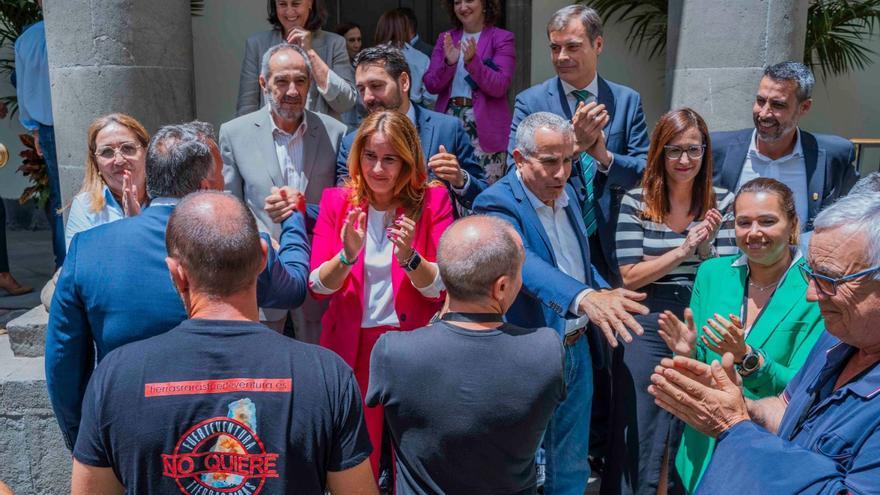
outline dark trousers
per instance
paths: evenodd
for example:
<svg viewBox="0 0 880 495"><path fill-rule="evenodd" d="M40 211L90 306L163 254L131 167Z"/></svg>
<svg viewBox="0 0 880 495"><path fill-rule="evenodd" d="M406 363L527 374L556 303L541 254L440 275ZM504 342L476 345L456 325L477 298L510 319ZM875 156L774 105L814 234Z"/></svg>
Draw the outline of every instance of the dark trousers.
<svg viewBox="0 0 880 495"><path fill-rule="evenodd" d="M647 391L654 367L665 357L671 357L672 353L657 332L659 313L668 309L681 318L690 300L691 290L688 286L651 284L644 290L649 295L645 303L652 312L648 315L635 317L644 329L644 336L634 338L632 343L619 346L614 351L611 370L613 403L610 425L611 434L605 475L602 479L601 493L610 495L623 494L657 494L664 454L666 454L668 493L682 493L681 484L674 467L674 461L684 425L673 416L655 405L653 398Z"/></svg>
<svg viewBox="0 0 880 495"><path fill-rule="evenodd" d="M66 252L63 216L60 212L62 206L60 184L60 177L58 167L55 142L54 127L40 124L39 131L39 142L47 168L47 172L49 183L49 197L47 205L50 226L52 231L53 250L56 269L63 265Z"/></svg>
<svg viewBox="0 0 880 495"><path fill-rule="evenodd" d="M0 273L10 272L9 266L6 238L6 219L5 206L1 197L0 200L0 221L2 221L2 229L0 229Z"/></svg>
<svg viewBox="0 0 880 495"><path fill-rule="evenodd" d="M589 447L589 455L595 459L606 459L608 451L612 400L611 391L611 368L612 350L604 335L597 327L590 325L587 335L592 360L593 372L593 406L591 412L591 425ZM598 231L589 237L591 263L605 280L613 286L613 282L610 267L601 247Z"/></svg>

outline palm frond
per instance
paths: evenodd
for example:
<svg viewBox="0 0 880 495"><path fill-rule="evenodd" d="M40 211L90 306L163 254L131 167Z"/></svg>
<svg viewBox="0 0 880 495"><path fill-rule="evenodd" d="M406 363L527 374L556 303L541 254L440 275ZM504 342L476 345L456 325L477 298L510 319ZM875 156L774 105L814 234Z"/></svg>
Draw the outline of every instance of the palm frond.
<svg viewBox="0 0 880 495"><path fill-rule="evenodd" d="M629 23L630 27L626 40L629 47L635 51L640 51L644 47L648 49L648 57L653 58L664 53L666 47L667 37L668 5L667 0L589 0L584 3L587 3L599 13L605 23L613 20L619 23Z"/></svg>
<svg viewBox="0 0 880 495"><path fill-rule="evenodd" d="M873 35L880 17L880 0L816 0L809 7L804 57L804 63L813 67L819 66L824 80L831 75L838 75L857 70L862 70L872 62L872 56L877 54L865 44Z"/></svg>
<svg viewBox="0 0 880 495"><path fill-rule="evenodd" d="M192 16L201 16L205 8L205 0L190 0L190 11Z"/></svg>

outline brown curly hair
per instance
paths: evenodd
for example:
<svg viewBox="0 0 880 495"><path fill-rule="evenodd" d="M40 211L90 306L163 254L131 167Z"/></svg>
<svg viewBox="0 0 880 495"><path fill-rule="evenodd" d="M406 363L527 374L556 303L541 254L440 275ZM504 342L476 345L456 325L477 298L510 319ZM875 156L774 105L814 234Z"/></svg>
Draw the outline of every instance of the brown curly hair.
<svg viewBox="0 0 880 495"><path fill-rule="evenodd" d="M485 25L493 25L497 22L501 15L501 9L499 0L480 0L483 7ZM455 12L455 4L454 0L444 0L443 5L446 9L452 23L456 29L461 29L464 27Z"/></svg>

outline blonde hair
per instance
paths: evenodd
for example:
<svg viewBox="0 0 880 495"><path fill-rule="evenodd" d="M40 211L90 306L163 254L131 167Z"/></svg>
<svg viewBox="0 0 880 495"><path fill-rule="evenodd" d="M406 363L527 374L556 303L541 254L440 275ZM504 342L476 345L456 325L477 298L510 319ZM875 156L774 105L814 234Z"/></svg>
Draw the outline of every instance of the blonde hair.
<svg viewBox="0 0 880 495"><path fill-rule="evenodd" d="M103 209L106 203L103 193L104 181L100 174L95 154L97 150L96 139L98 133L111 124L118 124L132 131L138 142L146 151L150 138L148 133L141 123L131 116L120 113L112 113L95 119L88 128L87 135L87 151L85 163L85 174L80 192L88 195L90 202L90 212L95 213Z"/></svg>
<svg viewBox="0 0 880 495"><path fill-rule="evenodd" d="M407 116L395 111L383 111L370 114L362 123L358 130L348 158L349 179L345 182L350 191L349 202L354 205L375 201L364 178L361 168L361 156L368 141L374 135L380 133L385 135L402 161L402 166L393 189L395 198L400 202L408 217L417 219L420 214L426 188L439 185L439 181L428 184L425 160L417 130Z"/></svg>

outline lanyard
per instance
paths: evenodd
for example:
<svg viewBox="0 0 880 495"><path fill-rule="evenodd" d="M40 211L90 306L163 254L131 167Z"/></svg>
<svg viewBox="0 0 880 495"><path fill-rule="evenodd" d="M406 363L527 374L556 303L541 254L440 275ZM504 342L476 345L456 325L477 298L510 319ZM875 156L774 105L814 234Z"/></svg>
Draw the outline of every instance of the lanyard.
<svg viewBox="0 0 880 495"><path fill-rule="evenodd" d="M503 323L503 315L496 313L479 313L457 312L447 312L440 318L442 321L453 322L484 323Z"/></svg>

